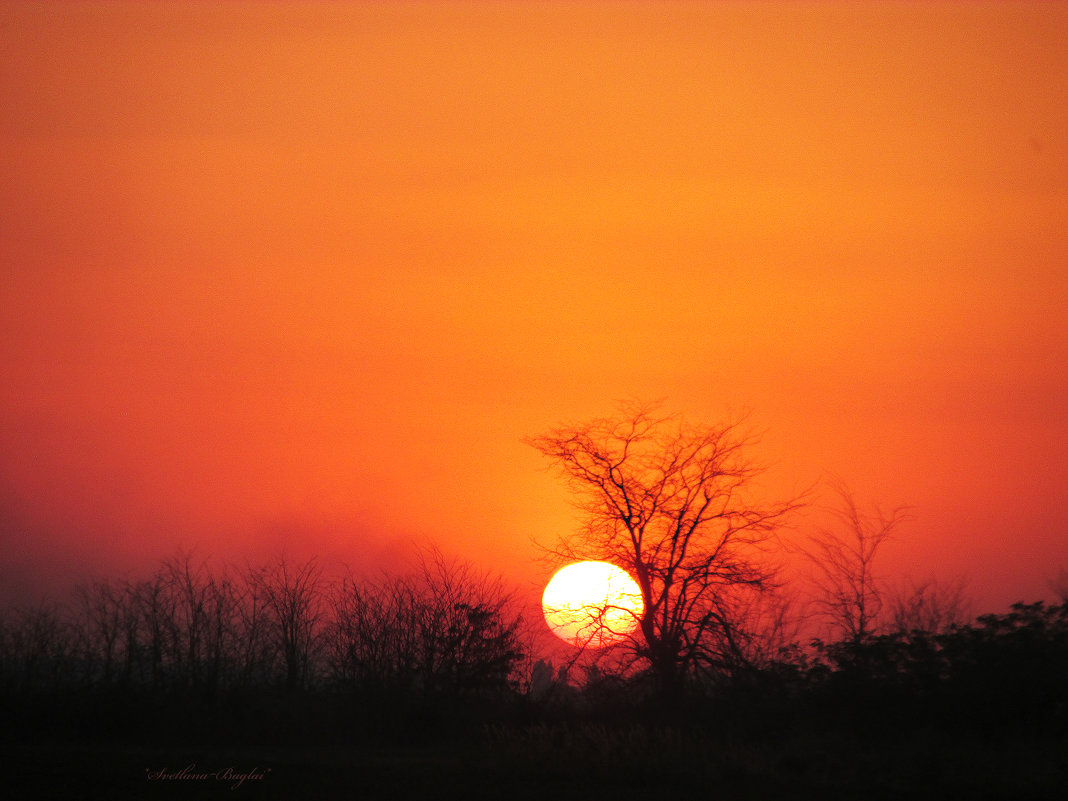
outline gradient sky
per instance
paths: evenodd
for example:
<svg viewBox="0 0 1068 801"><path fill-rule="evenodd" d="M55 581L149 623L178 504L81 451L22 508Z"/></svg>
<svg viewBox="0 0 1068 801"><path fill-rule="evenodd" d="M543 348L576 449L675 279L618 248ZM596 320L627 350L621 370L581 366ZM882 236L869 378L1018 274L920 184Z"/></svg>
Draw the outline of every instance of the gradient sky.
<svg viewBox="0 0 1068 801"><path fill-rule="evenodd" d="M783 495L835 474L865 503L913 506L913 519L885 553L889 572L964 577L982 610L1049 595L1047 584L1068 558L1068 4L366 3L191 3L5 3L0 12L0 575L8 595L45 588L91 572L140 571L181 544L224 559L245 560L283 544L367 567L388 565L413 542L432 542L531 588L549 577L532 544L575 525L565 491L521 438L568 421L610 413L619 398L658 398L695 420L722 421L747 410L764 437L752 455L770 465L766 488Z"/></svg>

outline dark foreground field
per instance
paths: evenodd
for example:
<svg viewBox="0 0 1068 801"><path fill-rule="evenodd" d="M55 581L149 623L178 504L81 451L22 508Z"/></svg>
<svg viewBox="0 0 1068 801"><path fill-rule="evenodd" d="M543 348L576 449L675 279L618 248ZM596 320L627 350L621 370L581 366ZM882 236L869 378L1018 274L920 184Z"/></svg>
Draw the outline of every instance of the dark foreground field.
<svg viewBox="0 0 1068 801"><path fill-rule="evenodd" d="M918 732L907 740L863 739L785 733L760 741L738 741L669 729L617 728L596 725L550 725L486 730L476 741L443 742L417 747L346 745L311 747L201 747L51 740L5 746L2 796L9 799L411 799L464 797L514 799L655 799L672 797L742 799L833 798L880 799L1062 799L1068 797L1068 738L951 739L934 732Z"/></svg>

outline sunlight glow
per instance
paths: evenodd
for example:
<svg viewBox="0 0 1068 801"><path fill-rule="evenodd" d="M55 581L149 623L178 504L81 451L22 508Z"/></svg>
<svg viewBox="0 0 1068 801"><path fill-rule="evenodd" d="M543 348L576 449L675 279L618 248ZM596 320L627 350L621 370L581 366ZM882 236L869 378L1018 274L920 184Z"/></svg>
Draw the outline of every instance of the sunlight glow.
<svg viewBox="0 0 1068 801"><path fill-rule="evenodd" d="M542 600L543 611L547 624L556 636L572 645L579 647L601 648L622 641L637 628L644 607L639 586L629 574L617 566L605 562L587 561L569 565L558 571L546 586Z"/></svg>

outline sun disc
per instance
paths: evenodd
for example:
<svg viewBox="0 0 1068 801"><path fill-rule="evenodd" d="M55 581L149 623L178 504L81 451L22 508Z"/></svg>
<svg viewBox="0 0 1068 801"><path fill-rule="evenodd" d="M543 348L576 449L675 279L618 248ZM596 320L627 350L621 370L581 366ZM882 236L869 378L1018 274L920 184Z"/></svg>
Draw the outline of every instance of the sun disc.
<svg viewBox="0 0 1068 801"><path fill-rule="evenodd" d="M568 565L557 572L548 583L543 594L542 605L546 622L556 636L574 646L600 648L622 641L637 628L644 607L639 586L629 574L614 564L596 561L586 561Z"/></svg>

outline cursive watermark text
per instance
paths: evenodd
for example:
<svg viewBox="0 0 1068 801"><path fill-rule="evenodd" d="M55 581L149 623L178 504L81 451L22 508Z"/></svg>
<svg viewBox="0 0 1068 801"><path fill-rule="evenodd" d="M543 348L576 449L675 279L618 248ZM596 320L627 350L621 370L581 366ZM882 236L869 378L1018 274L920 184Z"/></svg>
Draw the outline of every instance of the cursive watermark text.
<svg viewBox="0 0 1068 801"><path fill-rule="evenodd" d="M158 769L146 768L145 772L147 781L206 781L229 782L231 790L236 790L246 782L262 781L272 769L256 767L246 770L240 770L232 766L215 770L199 769L195 763L191 763L180 769L173 770L166 767Z"/></svg>

